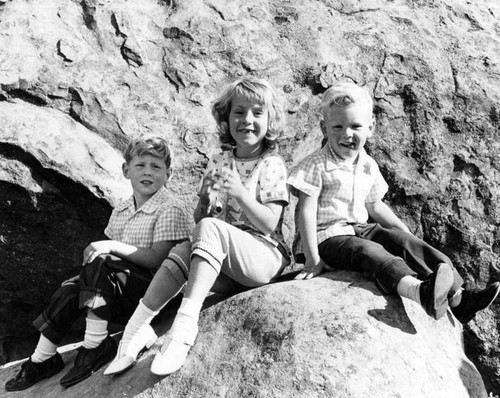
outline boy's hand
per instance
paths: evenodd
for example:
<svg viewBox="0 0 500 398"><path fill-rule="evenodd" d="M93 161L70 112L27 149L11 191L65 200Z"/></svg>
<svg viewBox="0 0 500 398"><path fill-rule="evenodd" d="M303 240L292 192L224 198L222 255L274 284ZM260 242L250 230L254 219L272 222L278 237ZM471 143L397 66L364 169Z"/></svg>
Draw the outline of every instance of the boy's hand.
<svg viewBox="0 0 500 398"><path fill-rule="evenodd" d="M93 242L87 246L88 247L84 250L83 257L83 265L90 263L96 259L99 255L111 253L110 241L105 240L103 241L99 241Z"/></svg>
<svg viewBox="0 0 500 398"><path fill-rule="evenodd" d="M328 269L332 268L330 267L321 259L320 258L319 262L315 263L311 261L306 261L304 268L294 279L297 280L307 280L317 276L323 271L324 268Z"/></svg>
<svg viewBox="0 0 500 398"><path fill-rule="evenodd" d="M79 280L79 275L78 275L76 276L75 276L66 280L61 283L61 287L67 285L77 283Z"/></svg>

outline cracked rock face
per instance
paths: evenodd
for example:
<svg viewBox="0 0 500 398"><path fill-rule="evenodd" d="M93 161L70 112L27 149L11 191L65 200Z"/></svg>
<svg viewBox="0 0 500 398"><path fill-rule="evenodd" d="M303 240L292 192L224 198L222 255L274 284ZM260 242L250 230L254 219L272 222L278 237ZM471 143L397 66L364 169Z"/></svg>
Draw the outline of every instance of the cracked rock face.
<svg viewBox="0 0 500 398"><path fill-rule="evenodd" d="M288 115L288 126L280 150L290 167L321 144L321 132L318 125L318 108L322 92L336 79L349 79L367 87L375 98L376 132L366 148L378 162L391 188L387 200L414 232L449 255L469 286L485 286L489 281L500 279L499 141L500 117L500 6L493 0L472 4L464 0L392 1L256 1L196 0L188 2L158 0L130 1L89 0L77 1L49 0L42 2L0 1L0 199L1 218L0 243L0 289L7 303L0 313L0 342L28 333L28 320L35 316L61 281L76 271L84 245L100 236L113 203L129 194L127 181L121 177L121 152L130 138L149 131L165 135L172 145L174 177L169 186L191 212L196 200L196 186L210 153L218 148L209 105L228 78L251 73L269 79L282 94ZM497 304L466 329L466 348L492 391L500 391ZM287 225L289 239L294 232L290 213ZM4 343L5 361L12 357ZM15 322L3 322L14 314Z"/></svg>

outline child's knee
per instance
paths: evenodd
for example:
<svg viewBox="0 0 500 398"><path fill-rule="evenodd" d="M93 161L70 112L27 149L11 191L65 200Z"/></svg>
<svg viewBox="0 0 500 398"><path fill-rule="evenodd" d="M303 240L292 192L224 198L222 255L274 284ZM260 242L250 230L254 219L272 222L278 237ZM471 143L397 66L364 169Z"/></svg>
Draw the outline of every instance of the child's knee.
<svg viewBox="0 0 500 398"><path fill-rule="evenodd" d="M212 235L222 230L227 223L224 221L211 217L207 217L198 222L193 232L193 239L197 239L201 236L208 235Z"/></svg>

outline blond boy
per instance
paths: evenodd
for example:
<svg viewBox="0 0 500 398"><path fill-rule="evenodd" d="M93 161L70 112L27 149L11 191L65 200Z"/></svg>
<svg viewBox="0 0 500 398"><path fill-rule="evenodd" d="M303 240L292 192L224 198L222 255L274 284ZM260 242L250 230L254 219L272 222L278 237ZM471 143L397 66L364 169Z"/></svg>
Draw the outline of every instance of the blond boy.
<svg viewBox="0 0 500 398"><path fill-rule="evenodd" d="M299 233L295 248L296 257L305 260L305 268L296 279L308 279L317 275L325 269L345 269L368 273L385 293L395 292L420 304L429 316L438 319L444 315L449 305L460 322L465 323L474 317L477 311L487 308L495 300L500 290L500 283L496 282L482 290L462 290L463 281L447 256L410 233L407 227L382 200L387 191L388 187L375 161L364 151L364 143L374 132L373 102L370 95L365 89L353 83L336 83L325 92L321 106L322 117L321 126L327 143L319 150L305 158L291 173L288 183L299 196L297 215Z"/></svg>

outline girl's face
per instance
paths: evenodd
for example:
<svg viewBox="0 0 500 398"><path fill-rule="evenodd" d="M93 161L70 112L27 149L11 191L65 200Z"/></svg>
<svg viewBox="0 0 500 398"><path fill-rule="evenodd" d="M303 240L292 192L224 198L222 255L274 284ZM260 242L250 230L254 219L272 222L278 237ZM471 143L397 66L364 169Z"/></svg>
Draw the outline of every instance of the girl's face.
<svg viewBox="0 0 500 398"><path fill-rule="evenodd" d="M244 96L240 95L234 98L231 102L231 110L229 116L229 131L236 143L236 156L241 157L251 157L260 155L263 147L263 140L267 132L268 126L268 118L269 113L266 106Z"/></svg>

